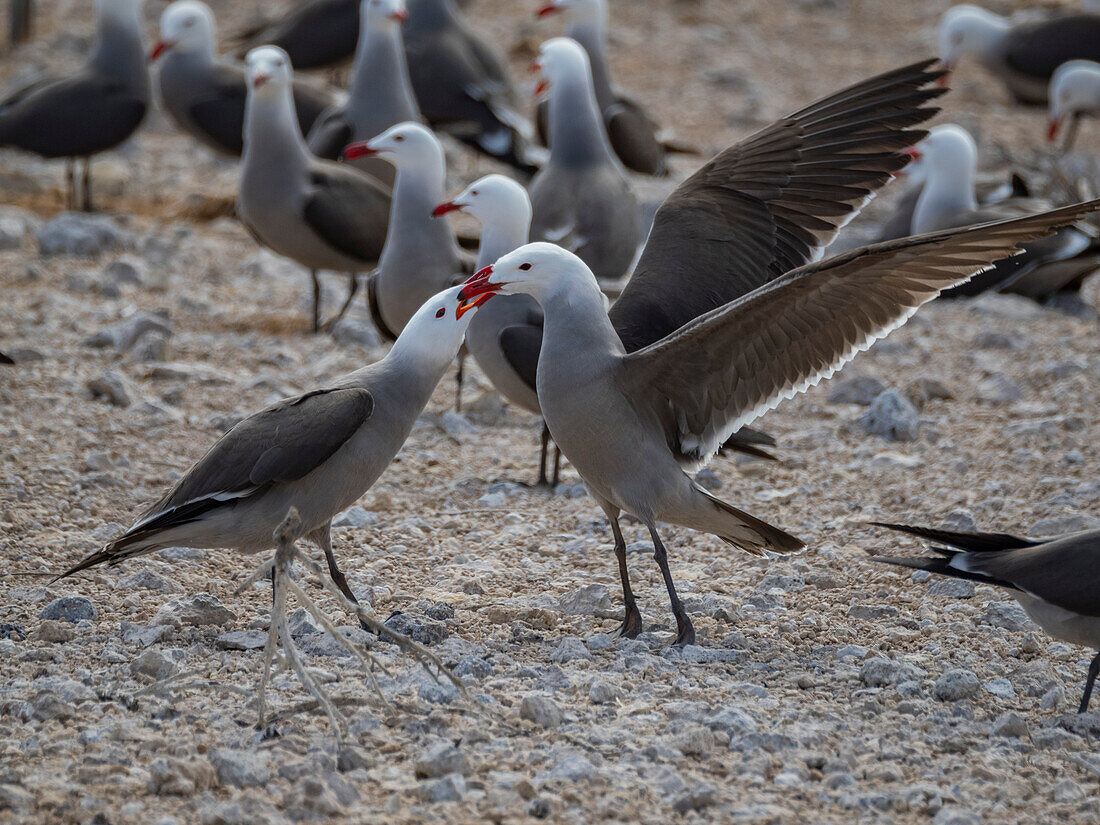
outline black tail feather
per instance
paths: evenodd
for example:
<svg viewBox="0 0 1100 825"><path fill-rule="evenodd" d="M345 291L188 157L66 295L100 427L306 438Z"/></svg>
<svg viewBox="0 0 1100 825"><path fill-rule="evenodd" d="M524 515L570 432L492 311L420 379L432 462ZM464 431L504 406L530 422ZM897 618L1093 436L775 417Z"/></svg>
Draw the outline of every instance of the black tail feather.
<svg viewBox="0 0 1100 825"><path fill-rule="evenodd" d="M1007 534L940 530L932 528L881 522L868 522L872 525L908 534L954 547L964 551L983 552L992 552L1032 547L1042 543Z"/></svg>
<svg viewBox="0 0 1100 825"><path fill-rule="evenodd" d="M1016 590L1020 589L1011 583L982 574L961 570L950 565L951 557L885 557L871 556L873 561L890 565L910 568L948 577L974 581ZM952 554L956 554L952 551L944 551Z"/></svg>

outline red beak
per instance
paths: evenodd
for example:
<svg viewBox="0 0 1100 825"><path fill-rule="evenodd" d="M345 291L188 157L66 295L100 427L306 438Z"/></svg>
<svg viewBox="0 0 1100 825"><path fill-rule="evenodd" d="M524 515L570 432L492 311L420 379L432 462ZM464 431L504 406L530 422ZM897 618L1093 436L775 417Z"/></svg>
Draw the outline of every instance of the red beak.
<svg viewBox="0 0 1100 825"><path fill-rule="evenodd" d="M445 201L435 207L432 213L433 217L440 217L454 211L460 211L463 207L453 201Z"/></svg>
<svg viewBox="0 0 1100 825"><path fill-rule="evenodd" d="M1054 142L1056 139L1061 126L1061 120L1056 118L1052 118L1048 121L1047 138L1048 142Z"/></svg>
<svg viewBox="0 0 1100 825"><path fill-rule="evenodd" d="M160 38L154 45L150 53L149 59L152 63L158 59L167 51L172 47L171 43Z"/></svg>
<svg viewBox="0 0 1100 825"><path fill-rule="evenodd" d="M479 271L464 283L459 293L460 300L464 302L468 301L472 298L485 294L494 294L502 290L502 284L489 284L489 278L493 273L493 266L487 266Z"/></svg>
<svg viewBox="0 0 1100 825"><path fill-rule="evenodd" d="M402 10L392 14L390 19L392 19L400 24L406 23L409 15L407 10Z"/></svg>
<svg viewBox="0 0 1100 825"><path fill-rule="evenodd" d="M469 299L462 300L456 310L456 319L461 319L463 315L470 310L478 307L490 300L497 293L491 292L486 292Z"/></svg>
<svg viewBox="0 0 1100 825"><path fill-rule="evenodd" d="M536 86L534 94L536 98L541 96L550 88L550 81L542 78Z"/></svg>
<svg viewBox="0 0 1100 825"><path fill-rule="evenodd" d="M254 88L259 89L270 80L270 76L260 73L253 75L252 79Z"/></svg>
<svg viewBox="0 0 1100 825"><path fill-rule="evenodd" d="M379 154L378 150L371 148L368 141L363 141L350 144L344 148L341 154L344 160L353 160L365 157L373 157Z"/></svg>
<svg viewBox="0 0 1100 825"><path fill-rule="evenodd" d="M950 81L950 76L952 69L950 66L946 66L944 74L939 77L936 84L941 88L947 88Z"/></svg>
<svg viewBox="0 0 1100 825"><path fill-rule="evenodd" d="M547 3L540 8L537 12L537 17L542 18L557 13L562 9L554 3Z"/></svg>
<svg viewBox="0 0 1100 825"><path fill-rule="evenodd" d="M902 154L908 156L913 161L919 161L922 157L922 153L915 146L911 146L902 150Z"/></svg>

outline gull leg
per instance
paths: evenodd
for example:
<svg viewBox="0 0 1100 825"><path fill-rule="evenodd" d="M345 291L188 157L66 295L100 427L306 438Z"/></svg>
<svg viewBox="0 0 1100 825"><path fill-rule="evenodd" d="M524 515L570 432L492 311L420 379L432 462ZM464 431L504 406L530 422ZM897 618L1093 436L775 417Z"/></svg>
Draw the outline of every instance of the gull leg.
<svg viewBox="0 0 1100 825"><path fill-rule="evenodd" d="M609 517L614 539L614 548L618 564L623 591L624 607L624 619L620 626L611 635L617 637L632 639L636 638L642 631L643 626L641 614L637 606L630 582L626 556L626 545L620 529L617 513Z"/></svg>
<svg viewBox="0 0 1100 825"><path fill-rule="evenodd" d="M556 488L559 483L560 475L560 468L562 453L555 443L554 448L554 453L553 472L551 484L551 489Z"/></svg>
<svg viewBox="0 0 1100 825"><path fill-rule="evenodd" d="M344 575L337 565L332 549L330 527L330 521L309 536L310 540L322 549L325 555L330 575L333 581L342 594L358 607L358 600L348 584ZM364 631L370 632L370 628L360 620L360 625Z"/></svg>
<svg viewBox="0 0 1100 825"><path fill-rule="evenodd" d="M538 480L536 484L537 487L544 487L549 486L547 474L548 446L549 448L550 434L548 428L544 420L542 429L541 438L540 467Z"/></svg>
<svg viewBox="0 0 1100 825"><path fill-rule="evenodd" d="M360 285L357 273L350 273L351 281L348 294L343 304L337 314L325 322L322 328L326 331L331 331L340 320L345 316L358 292Z"/></svg>
<svg viewBox="0 0 1100 825"><path fill-rule="evenodd" d="M1083 698L1079 709L1079 713L1083 713L1087 712L1095 682L1100 672L1100 652L1098 652L1091 662L1089 669Z"/></svg>
<svg viewBox="0 0 1100 825"><path fill-rule="evenodd" d="M76 196L76 160L71 158L66 160L66 207L70 210L75 211L77 207Z"/></svg>
<svg viewBox="0 0 1100 825"><path fill-rule="evenodd" d="M312 285L313 307L311 331L315 333L320 332L320 317L322 293L318 270L310 270Z"/></svg>
<svg viewBox="0 0 1100 825"><path fill-rule="evenodd" d="M91 175L92 158L89 156L84 159L82 187L83 201L82 210L89 213L94 211L92 194Z"/></svg>
<svg viewBox="0 0 1100 825"><path fill-rule="evenodd" d="M461 414L462 408L462 390L464 379L464 368L466 356L465 350L460 350L458 357L458 366L456 378L456 392L455 411Z"/></svg>
<svg viewBox="0 0 1100 825"><path fill-rule="evenodd" d="M654 557L659 566L666 585L672 610L677 622L677 635L674 642L674 646L682 646L695 643L695 633L693 625L688 616L678 595L669 569L666 550L653 523L647 521L647 526L654 544Z"/></svg>

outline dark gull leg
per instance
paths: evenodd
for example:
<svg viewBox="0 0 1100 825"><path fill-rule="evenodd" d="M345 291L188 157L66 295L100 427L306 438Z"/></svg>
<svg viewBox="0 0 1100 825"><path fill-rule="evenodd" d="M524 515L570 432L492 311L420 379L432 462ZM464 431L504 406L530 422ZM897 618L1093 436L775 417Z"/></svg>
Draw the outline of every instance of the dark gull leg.
<svg viewBox="0 0 1100 825"><path fill-rule="evenodd" d="M83 201L82 210L89 213L94 211L91 181L91 174L92 158L89 156L84 159L82 189Z"/></svg>
<svg viewBox="0 0 1100 825"><path fill-rule="evenodd" d="M312 283L313 303L312 324L311 328L314 333L319 332L320 328L320 310L322 297L321 286L317 270L310 270Z"/></svg>
<svg viewBox="0 0 1100 825"><path fill-rule="evenodd" d="M335 326L345 315L349 309L359 289L359 279L357 273L352 273L347 297L341 308L337 314L324 323L324 327L327 331L331 331Z"/></svg>
<svg viewBox="0 0 1100 825"><path fill-rule="evenodd" d="M66 208L73 211L77 210L76 193L76 173L75 169L76 163L75 159L66 159Z"/></svg>
<svg viewBox="0 0 1100 825"><path fill-rule="evenodd" d="M613 534L615 544L614 548L618 564L623 591L624 607L624 619L620 626L612 635L630 639L636 638L642 631L643 625L641 615L636 603L629 579L626 555L626 547L617 516L609 518Z"/></svg>
<svg viewBox="0 0 1100 825"><path fill-rule="evenodd" d="M668 564L666 550L653 523L646 523L655 547L654 556L661 570L669 596L671 607L677 623L677 635L673 645L678 646L694 644L695 638L695 632L691 622L676 591Z"/></svg>
<svg viewBox="0 0 1100 825"><path fill-rule="evenodd" d="M464 350L458 354L458 366L456 378L456 390L455 411L461 414L462 408L462 390L464 379L464 367L466 355Z"/></svg>
<svg viewBox="0 0 1100 825"><path fill-rule="evenodd" d="M1083 713L1087 712L1095 682L1100 672L1100 652L1098 652L1091 662L1089 669L1083 698L1079 709L1079 713Z"/></svg>
<svg viewBox="0 0 1100 825"><path fill-rule="evenodd" d="M560 476L561 452L555 443L554 448L553 476L552 474L551 490L552 489L556 488L559 482Z"/></svg>
<svg viewBox="0 0 1100 825"><path fill-rule="evenodd" d="M10 41L12 45L24 42L30 39L32 22L32 0L11 0L11 20Z"/></svg>
<svg viewBox="0 0 1100 825"><path fill-rule="evenodd" d="M350 600L353 604L358 605L359 601L351 589L344 575L338 566L333 553L331 542L330 525L326 523L324 527L320 528L310 535L309 539L322 549L325 555L330 575L340 592ZM371 632L371 628L360 619L360 625L364 631Z"/></svg>
<svg viewBox="0 0 1100 825"><path fill-rule="evenodd" d="M550 433L544 421L541 436L540 468L538 480L536 484L537 487L543 487L548 486L547 469L548 449L550 438Z"/></svg>

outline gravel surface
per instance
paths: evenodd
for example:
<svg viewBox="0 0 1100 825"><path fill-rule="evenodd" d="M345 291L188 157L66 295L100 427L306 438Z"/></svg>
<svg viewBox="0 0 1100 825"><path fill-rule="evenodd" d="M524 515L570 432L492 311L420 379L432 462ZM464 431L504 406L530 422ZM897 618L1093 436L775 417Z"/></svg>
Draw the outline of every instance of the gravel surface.
<svg viewBox="0 0 1100 825"><path fill-rule="evenodd" d="M672 621L644 527L625 523L634 583L649 631L633 642L610 638L622 602L606 524L569 467L555 495L528 489L537 469L538 421L501 403L475 368L462 417L453 413L454 383L445 379L394 465L334 530L335 550L354 590L394 627L427 644L465 680L471 703L359 628L312 584L321 603L389 668L382 690L407 710L374 707L362 670L302 612L289 619L299 647L351 720L342 749L322 714L301 711L277 720L273 737L255 729L255 693L270 605L269 586L232 595L260 559L178 547L52 585L48 576L113 536L243 415L382 355L362 306L332 337L307 334L308 275L259 249L231 216L235 167L187 141L157 114L130 144L95 163L100 216L62 216L62 166L0 150L0 348L18 362L0 374L0 823L186 824L499 822L972 823L1100 823L1100 714L1074 715L1090 652L1046 638L1004 592L871 565L863 550L912 552L918 544L864 527L876 518L1046 534L1100 525L1097 430L1100 342L1094 313L1067 314L1007 295L932 305L829 382L771 413L759 424L778 438L780 463L715 460L700 480L722 497L808 540L804 555L772 561L749 558L707 536L666 528L674 573L698 632L699 646L669 650ZM682 139L712 150L845 83L931 53L941 1L894 4L837 0L737 4L721 0L614 1L613 63L621 81ZM967 68L946 112L977 131L995 173L1006 155L1039 158L1043 114L1010 108L997 84ZM88 42L89 2L43 1L39 39L0 65L3 86L74 65ZM526 4L477 0L473 9L520 70L555 24L533 24ZM291 673L279 674L268 700L290 712L307 696ZM451 146L454 190L492 166ZM230 32L261 6L220 1L213 5ZM865 238L890 206L887 195L849 233ZM644 198L655 203L676 181L637 181ZM1100 130L1084 125L1081 158L1098 151ZM343 277L327 280L329 306L342 299ZM677 181L699 160L676 158ZM1100 286L1094 279L1084 296L1095 307Z"/></svg>

